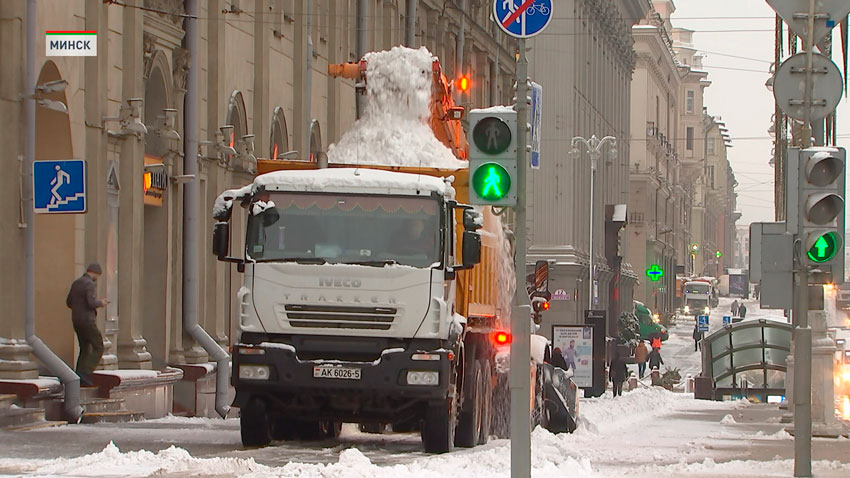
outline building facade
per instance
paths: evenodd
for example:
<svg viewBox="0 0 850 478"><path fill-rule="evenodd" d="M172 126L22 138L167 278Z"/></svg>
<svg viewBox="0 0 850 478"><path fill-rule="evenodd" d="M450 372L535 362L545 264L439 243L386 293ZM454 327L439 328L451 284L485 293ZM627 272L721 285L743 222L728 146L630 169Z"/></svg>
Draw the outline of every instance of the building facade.
<svg viewBox="0 0 850 478"><path fill-rule="evenodd" d="M27 172L0 177L0 198L15 206L0 209L0 259L10 273L0 274L0 301L5 307L0 326L0 378L34 378L40 370L24 338L24 283L14 271L24 270L24 227L35 228L36 334L67 363L73 364L77 351L65 298L71 282L94 260L104 265L97 295L111 301L99 318L107 348L100 367L142 369L209 361L207 353L184 332L184 183L196 180L201 191L197 199L198 323L224 348L234 336L237 315L235 293L242 281L235 266L217 261L211 253L212 203L221 191L250 183L256 171L256 157L276 157L285 153L305 161L315 161L354 122L356 114L355 82L327 76L328 64L358 60L357 32L365 32L364 51L388 49L403 42L406 4L403 0L369 0L366 12L357 12L357 0L197 0L198 51L187 50L187 8L194 0L132 0L110 5L100 0L38 1L37 6L37 84L67 80L65 91L48 93L47 99L67 104L67 113L37 107L35 160L80 158L87 160L88 211L77 215L36 215L33 224L23 224L21 183L29 178ZM461 2L448 8L439 0L419 0L415 25L415 46L423 45L440 58L447 74L468 73L475 86L462 101L472 107L510 102L515 74L514 44L491 23L485 2ZM0 131L0 139L10 146L0 160L7 171L19 171L26 125L22 95L25 91L25 2L1 2L0 37L8 48L0 78L0 118L9 126ZM195 178L183 177L185 156L187 73L192 55L198 59L198 116L199 156ZM99 48L96 57L45 57L45 30L96 30ZM239 231L244 219L235 213L233 231ZM158 181L146 183L145 173L157 174ZM146 124L146 135L133 123Z"/></svg>
<svg viewBox="0 0 850 478"><path fill-rule="evenodd" d="M559 0L552 22L545 32L529 41L529 77L544 87L541 167L529 173L528 227L529 261L545 260L550 262L550 290L558 292L543 320L540 332L549 336L552 323L582 323L585 309L605 310L608 314L608 335L615 333L616 318L621 310L631 310L631 297L636 278L624 257L626 244L621 228L626 220L626 210L629 200L630 115L630 85L635 62L631 26L649 12L650 1L592 0ZM613 135L617 139L615 151L605 146L598 160L594 194L591 198L591 159L582 145L576 158L570 156L572 138L578 136L588 139ZM589 277L589 254L594 256L593 282ZM595 238L590 245L590 227Z"/></svg>
<svg viewBox="0 0 850 478"><path fill-rule="evenodd" d="M687 240L685 222L687 218L685 196L680 177L681 171L679 144L676 138L681 120L680 69L672 46L670 16L674 10L673 1L653 1L653 11L638 25L632 27L638 60L631 88L631 117L632 143L630 163L630 210L627 231L629 240L627 258L638 273L640 284L635 290L634 298L661 314L672 312L674 304L676 271L682 242Z"/></svg>

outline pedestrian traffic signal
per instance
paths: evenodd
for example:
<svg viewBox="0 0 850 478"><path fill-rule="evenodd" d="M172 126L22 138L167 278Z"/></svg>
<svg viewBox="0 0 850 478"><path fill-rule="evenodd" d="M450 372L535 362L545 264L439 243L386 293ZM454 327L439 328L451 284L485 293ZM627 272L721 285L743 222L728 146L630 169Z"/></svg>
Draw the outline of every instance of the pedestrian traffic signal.
<svg viewBox="0 0 850 478"><path fill-rule="evenodd" d="M467 132L469 147L469 170L470 192L469 203L475 205L516 206L517 170L516 121L516 111L506 107L492 107L494 108L470 110L469 115L469 126Z"/></svg>
<svg viewBox="0 0 850 478"><path fill-rule="evenodd" d="M799 199L798 204L798 235L802 248L802 258L803 262L824 274L812 276L828 282L842 283L844 278L845 192L845 172L846 153L843 148L827 147L816 147L801 150L799 155L798 170Z"/></svg>
<svg viewBox="0 0 850 478"><path fill-rule="evenodd" d="M715 252L717 258L723 257L722 256L722 252L719 250L717 250L716 253Z"/></svg>

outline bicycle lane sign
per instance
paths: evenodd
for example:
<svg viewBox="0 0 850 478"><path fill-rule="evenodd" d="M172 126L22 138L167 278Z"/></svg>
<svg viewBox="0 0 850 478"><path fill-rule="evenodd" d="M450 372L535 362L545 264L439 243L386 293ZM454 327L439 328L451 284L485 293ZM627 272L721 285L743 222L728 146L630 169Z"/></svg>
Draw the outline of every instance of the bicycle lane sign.
<svg viewBox="0 0 850 478"><path fill-rule="evenodd" d="M552 0L493 0L493 11L496 22L504 32L516 38L529 38L541 33L549 23L552 18L553 5Z"/></svg>

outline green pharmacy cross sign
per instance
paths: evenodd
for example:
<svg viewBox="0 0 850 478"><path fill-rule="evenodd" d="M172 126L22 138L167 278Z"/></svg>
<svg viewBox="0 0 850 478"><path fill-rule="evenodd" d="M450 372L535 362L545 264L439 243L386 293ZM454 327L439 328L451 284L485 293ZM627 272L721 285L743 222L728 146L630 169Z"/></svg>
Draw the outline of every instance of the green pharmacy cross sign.
<svg viewBox="0 0 850 478"><path fill-rule="evenodd" d="M652 265L646 272L647 276L649 277L651 281L656 282L663 277L664 273L662 269L656 264L652 264Z"/></svg>
<svg viewBox="0 0 850 478"><path fill-rule="evenodd" d="M486 163L480 167L474 172L472 180L472 185L478 196L484 199L495 201L501 199L507 195L511 188L511 179L507 170L499 164L495 163Z"/></svg>
<svg viewBox="0 0 850 478"><path fill-rule="evenodd" d="M821 263L831 260L836 254L838 250L838 240L834 232L829 232L820 236L810 248L807 253L809 259L814 262Z"/></svg>

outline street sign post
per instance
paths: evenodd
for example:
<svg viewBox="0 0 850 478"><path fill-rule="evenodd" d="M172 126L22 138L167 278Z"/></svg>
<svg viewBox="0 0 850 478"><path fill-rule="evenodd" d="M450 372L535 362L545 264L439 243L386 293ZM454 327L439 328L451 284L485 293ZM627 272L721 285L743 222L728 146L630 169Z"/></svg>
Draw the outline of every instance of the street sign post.
<svg viewBox="0 0 850 478"><path fill-rule="evenodd" d="M35 213L86 213L86 163L82 160L63 160L61 161L34 161L33 166L33 208Z"/></svg>
<svg viewBox="0 0 850 478"><path fill-rule="evenodd" d="M518 46L516 89L516 122L520 127L516 128L516 160L515 253L515 268L518 286L523 282L526 266L526 156L528 112L528 64L525 39L541 33L551 20L553 7L552 0L493 0L493 17L499 27L509 35L518 39ZM510 372L509 381L511 393L510 420L511 462L511 478L529 478L531 471L531 425L528 408L531 392L527 371L530 363L530 349L531 319L529 299L522 287L517 287L511 314L511 328L515 339L510 352Z"/></svg>
<svg viewBox="0 0 850 478"><path fill-rule="evenodd" d="M731 325L731 316L723 316L723 326Z"/></svg>
<svg viewBox="0 0 850 478"><path fill-rule="evenodd" d="M493 10L495 21L502 30L509 35L519 39L530 38L540 33L549 23L552 18L553 0L493 0Z"/></svg>
<svg viewBox="0 0 850 478"><path fill-rule="evenodd" d="M540 169L540 148L542 133L542 100L543 90L542 86L533 82L531 84L532 89L531 100L531 129L530 133L531 137L531 141L530 164L532 169Z"/></svg>

